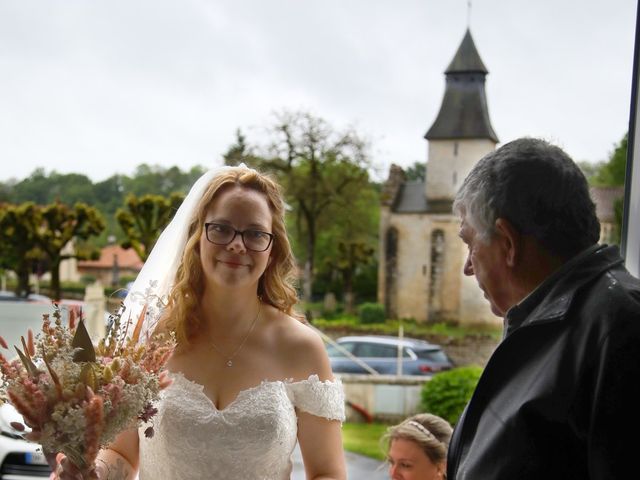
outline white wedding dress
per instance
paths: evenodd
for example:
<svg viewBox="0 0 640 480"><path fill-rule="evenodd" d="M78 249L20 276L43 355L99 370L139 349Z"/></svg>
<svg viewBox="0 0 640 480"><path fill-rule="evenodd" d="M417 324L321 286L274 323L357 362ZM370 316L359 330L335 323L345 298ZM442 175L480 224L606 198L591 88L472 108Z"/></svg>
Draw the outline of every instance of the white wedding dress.
<svg viewBox="0 0 640 480"><path fill-rule="evenodd" d="M316 374L303 381L264 381L259 385L240 392L237 398L223 410L218 410L204 392L202 386L189 380L178 372L171 376L175 380L162 394L157 413L153 420L155 435L151 438L145 438L144 431L147 425L140 427L140 480L180 480L211 479L256 480L260 479L281 480L290 478L292 468L291 455L297 440L297 421L296 410L305 411L318 416L341 421L345 419L344 395L340 381L320 381Z"/></svg>

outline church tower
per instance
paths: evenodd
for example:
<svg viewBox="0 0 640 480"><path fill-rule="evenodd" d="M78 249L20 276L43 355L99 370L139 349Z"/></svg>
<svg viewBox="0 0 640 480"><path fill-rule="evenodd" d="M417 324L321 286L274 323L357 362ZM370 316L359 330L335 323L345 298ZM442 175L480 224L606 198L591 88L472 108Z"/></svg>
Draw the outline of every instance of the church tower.
<svg viewBox="0 0 640 480"><path fill-rule="evenodd" d="M383 192L380 221L380 250L378 280L378 301L384 305L388 318L413 318L420 322L494 323L500 321L492 312L474 278L463 275L463 266L467 253L466 248L458 237L459 220L452 212L451 207L457 191L474 164L485 155L495 149L498 139L490 121L485 90L485 79L488 71L479 55L468 29L459 47L445 72L446 88L438 115L424 137L428 142L426 177L424 181L406 180L401 168L393 164Z"/></svg>
<svg viewBox="0 0 640 480"><path fill-rule="evenodd" d="M424 191L429 201L451 201L475 162L494 149L499 140L490 122L485 89L485 78L488 72L477 50L469 30L468 29L453 59L445 72L446 80L446 88L440 110L435 121L424 137L428 142L428 173Z"/></svg>

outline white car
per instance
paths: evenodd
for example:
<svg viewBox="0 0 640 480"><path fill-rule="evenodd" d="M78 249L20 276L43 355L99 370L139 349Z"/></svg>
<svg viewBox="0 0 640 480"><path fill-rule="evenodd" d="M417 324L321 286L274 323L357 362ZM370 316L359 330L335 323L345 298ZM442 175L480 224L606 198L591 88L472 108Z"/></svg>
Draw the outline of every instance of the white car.
<svg viewBox="0 0 640 480"><path fill-rule="evenodd" d="M11 426L11 422L22 422L22 417L11 405L5 404L0 406L0 480L39 480L49 477L51 471L39 445L28 442L21 437L20 433Z"/></svg>

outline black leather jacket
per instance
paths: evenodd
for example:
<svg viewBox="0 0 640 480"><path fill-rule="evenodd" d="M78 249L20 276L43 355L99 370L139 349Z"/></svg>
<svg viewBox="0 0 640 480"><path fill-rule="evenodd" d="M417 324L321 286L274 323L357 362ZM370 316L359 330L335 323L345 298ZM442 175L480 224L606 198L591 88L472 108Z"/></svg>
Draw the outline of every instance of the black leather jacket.
<svg viewBox="0 0 640 480"><path fill-rule="evenodd" d="M470 401L455 429L448 455L448 480L605 479L638 478L640 450L640 281L626 272L616 247L596 246L542 285L507 315L507 323L516 324L516 328L508 328L506 336L493 353Z"/></svg>

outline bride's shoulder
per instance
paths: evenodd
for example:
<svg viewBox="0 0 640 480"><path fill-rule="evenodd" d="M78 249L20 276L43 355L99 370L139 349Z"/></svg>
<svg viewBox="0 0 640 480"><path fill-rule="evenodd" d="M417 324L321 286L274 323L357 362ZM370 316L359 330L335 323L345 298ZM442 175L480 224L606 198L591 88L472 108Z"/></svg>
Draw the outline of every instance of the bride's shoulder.
<svg viewBox="0 0 640 480"><path fill-rule="evenodd" d="M283 362L296 368L298 374L293 377L306 378L313 373L325 378L331 373L324 343L318 332L305 322L273 309L276 312L271 312L269 326L274 350L281 353Z"/></svg>
<svg viewBox="0 0 640 480"><path fill-rule="evenodd" d="M287 314L272 307L268 307L268 311L265 317L266 322L277 338L286 343L292 342L294 347L299 342L305 343L310 342L320 338L318 334L304 319L300 319Z"/></svg>

